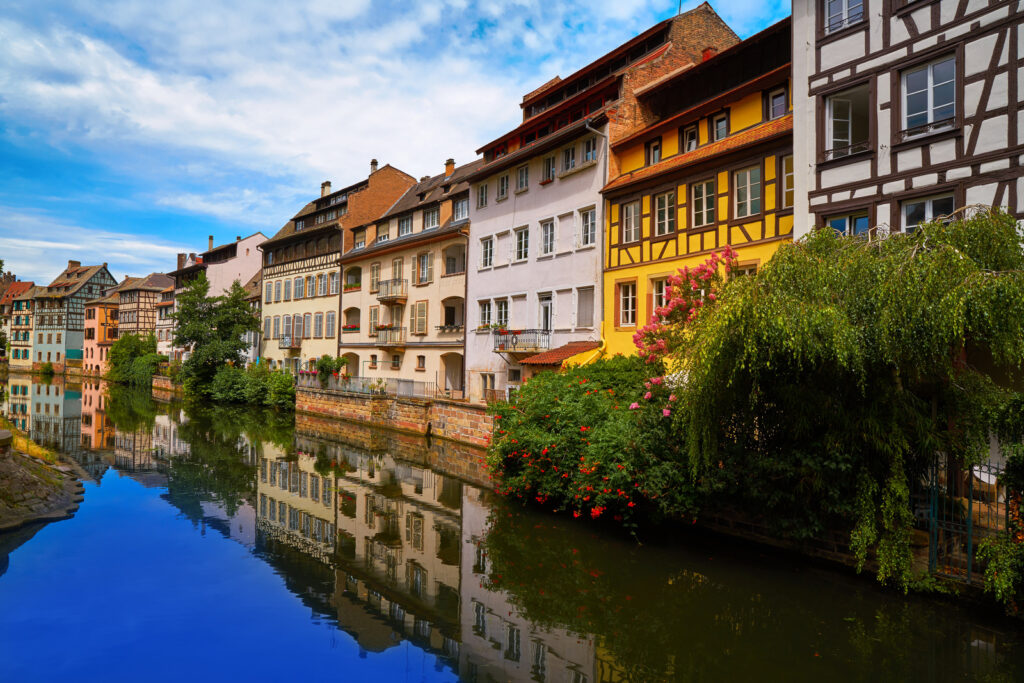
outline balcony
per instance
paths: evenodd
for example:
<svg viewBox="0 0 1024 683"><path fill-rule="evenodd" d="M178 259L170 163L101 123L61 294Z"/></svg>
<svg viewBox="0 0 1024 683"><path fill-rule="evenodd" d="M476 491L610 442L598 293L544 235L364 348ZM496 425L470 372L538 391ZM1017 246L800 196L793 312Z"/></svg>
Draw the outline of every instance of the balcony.
<svg viewBox="0 0 1024 683"><path fill-rule="evenodd" d="M404 279L395 279L391 280L380 281L377 296L378 300L382 302L400 303L406 301L408 294L408 280Z"/></svg>
<svg viewBox="0 0 1024 683"><path fill-rule="evenodd" d="M281 337L279 340L279 348L282 349L296 350L301 347L302 337L287 335Z"/></svg>
<svg viewBox="0 0 1024 683"><path fill-rule="evenodd" d="M386 326L378 326L377 331L377 344L381 347L401 347L406 345L406 327Z"/></svg>
<svg viewBox="0 0 1024 683"><path fill-rule="evenodd" d="M499 353L521 354L534 353L546 351L550 348L550 330L518 330L500 329L494 331L494 352Z"/></svg>

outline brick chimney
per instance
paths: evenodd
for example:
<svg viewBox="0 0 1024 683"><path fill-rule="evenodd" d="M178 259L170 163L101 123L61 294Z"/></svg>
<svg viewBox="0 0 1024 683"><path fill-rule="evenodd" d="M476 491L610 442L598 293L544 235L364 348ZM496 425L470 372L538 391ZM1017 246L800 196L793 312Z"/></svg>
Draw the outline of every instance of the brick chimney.
<svg viewBox="0 0 1024 683"><path fill-rule="evenodd" d="M241 241L241 237L240 236L236 236L236 242L240 242Z"/></svg>
<svg viewBox="0 0 1024 683"><path fill-rule="evenodd" d="M370 163L370 174L371 174L375 173L378 169L378 160L376 159L372 159Z"/></svg>
<svg viewBox="0 0 1024 683"><path fill-rule="evenodd" d="M455 166L455 162L453 158L448 158L445 163L445 178L451 176L454 171Z"/></svg>
<svg viewBox="0 0 1024 683"><path fill-rule="evenodd" d="M212 250L214 247L214 237L215 236L212 235L208 236L208 251Z"/></svg>
<svg viewBox="0 0 1024 683"><path fill-rule="evenodd" d="M321 197L324 197L331 193L331 181L324 181L321 185Z"/></svg>
<svg viewBox="0 0 1024 683"><path fill-rule="evenodd" d="M68 267L67 265L68 270L80 268L81 266L81 262L76 260L69 260L68 263Z"/></svg>
<svg viewBox="0 0 1024 683"><path fill-rule="evenodd" d="M177 270L182 269L185 265L187 254L183 253L177 253Z"/></svg>

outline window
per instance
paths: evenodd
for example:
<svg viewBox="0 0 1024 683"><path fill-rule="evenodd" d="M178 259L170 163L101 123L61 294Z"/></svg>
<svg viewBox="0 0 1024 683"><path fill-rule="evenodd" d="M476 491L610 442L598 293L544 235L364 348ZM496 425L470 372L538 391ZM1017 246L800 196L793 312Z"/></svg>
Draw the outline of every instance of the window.
<svg viewBox="0 0 1024 683"><path fill-rule="evenodd" d="M354 244L353 249L361 249L365 247L365 232L360 232L355 235L354 240Z"/></svg>
<svg viewBox="0 0 1024 683"><path fill-rule="evenodd" d="M830 96L826 99L826 149L823 156L825 160L843 158L869 149L869 86L865 84Z"/></svg>
<svg viewBox="0 0 1024 683"><path fill-rule="evenodd" d="M487 206L487 184L482 184L477 187L477 208L482 208Z"/></svg>
<svg viewBox="0 0 1024 683"><path fill-rule="evenodd" d="M517 384L521 383L522 379L522 368L509 368L507 371L507 382L511 384Z"/></svg>
<svg viewBox="0 0 1024 683"><path fill-rule="evenodd" d="M377 354L370 354L369 368L374 369L377 367Z"/></svg>
<svg viewBox="0 0 1024 683"><path fill-rule="evenodd" d="M515 231L515 261L523 261L528 258L529 246L529 233L528 228L520 228Z"/></svg>
<svg viewBox="0 0 1024 683"><path fill-rule="evenodd" d="M761 195L760 168L752 167L736 172L734 176L735 192L735 218L741 218L758 214L761 210Z"/></svg>
<svg viewBox="0 0 1024 683"><path fill-rule="evenodd" d="M658 308L663 307L667 304L669 296L669 291L667 283L667 279L657 279L652 281L651 286L652 296L651 303L653 308Z"/></svg>
<svg viewBox="0 0 1024 683"><path fill-rule="evenodd" d="M314 276L307 276L306 281L305 288L307 297L311 297L315 296L315 280Z"/></svg>
<svg viewBox="0 0 1024 683"><path fill-rule="evenodd" d="M480 322L480 327L491 326L491 314L492 310L490 301L483 301L479 302Z"/></svg>
<svg viewBox="0 0 1024 683"><path fill-rule="evenodd" d="M495 323L500 326L504 327L509 324L509 303L507 299L502 299L495 302L495 308L496 312Z"/></svg>
<svg viewBox="0 0 1024 683"><path fill-rule="evenodd" d="M587 209L580 212L581 222L581 230L579 246L593 246L596 242L596 211L593 209Z"/></svg>
<svg viewBox="0 0 1024 683"><path fill-rule="evenodd" d="M433 253L422 253L417 256L414 275L415 284L423 284L432 282L433 278Z"/></svg>
<svg viewBox="0 0 1024 683"><path fill-rule="evenodd" d="M304 317L300 314L293 315L293 336L297 339L301 339L308 336L308 331L305 330L304 325Z"/></svg>
<svg viewBox="0 0 1024 683"><path fill-rule="evenodd" d="M280 316L274 316L273 321L273 337L276 339L280 337L281 324L280 321Z"/></svg>
<svg viewBox="0 0 1024 683"><path fill-rule="evenodd" d="M281 301L282 295L282 285L281 281L276 281L274 284L274 299L275 303Z"/></svg>
<svg viewBox="0 0 1024 683"><path fill-rule="evenodd" d="M282 321L282 335L285 339L289 339L292 334L292 320L290 316L284 315Z"/></svg>
<svg viewBox="0 0 1024 683"><path fill-rule="evenodd" d="M553 299L550 293L538 294L539 314L539 326L542 331L551 331L553 327Z"/></svg>
<svg viewBox="0 0 1024 683"><path fill-rule="evenodd" d="M323 296L327 295L327 282L325 274L317 274L317 292L318 296Z"/></svg>
<svg viewBox="0 0 1024 683"><path fill-rule="evenodd" d="M954 57L947 57L932 63L906 71L902 75L904 128L910 135L919 134L943 128L951 127L955 114L955 81L956 63Z"/></svg>
<svg viewBox="0 0 1024 683"><path fill-rule="evenodd" d="M480 268L488 268L493 266L493 237L488 237L481 240L481 257Z"/></svg>
<svg viewBox="0 0 1024 683"><path fill-rule="evenodd" d="M376 292L379 290L380 274L381 267L379 263L372 263L370 269L370 279L369 292Z"/></svg>
<svg viewBox="0 0 1024 683"><path fill-rule="evenodd" d="M688 126L682 130L681 137L680 146L683 152L689 152L697 149L699 143L697 126Z"/></svg>
<svg viewBox="0 0 1024 683"><path fill-rule="evenodd" d="M517 168L517 191L525 190L528 188L529 178L529 167L525 165Z"/></svg>
<svg viewBox="0 0 1024 683"><path fill-rule="evenodd" d="M863 0L825 0L825 33L830 34L857 23L863 20Z"/></svg>
<svg viewBox="0 0 1024 683"><path fill-rule="evenodd" d="M795 191L794 176L794 159L792 154L781 158L780 164L782 179L782 195L781 208L792 208L794 204L794 195Z"/></svg>
<svg viewBox="0 0 1024 683"><path fill-rule="evenodd" d="M618 324L621 326L634 326L636 323L636 282L631 283L624 283L619 285L619 294L618 299L619 309Z"/></svg>
<svg viewBox="0 0 1024 683"><path fill-rule="evenodd" d="M335 336L336 314L333 310L326 313L326 323L325 336L331 338Z"/></svg>
<svg viewBox="0 0 1024 683"><path fill-rule="evenodd" d="M554 156L549 156L544 159L543 175L541 182L544 183L550 182L554 180L556 171L556 161Z"/></svg>
<svg viewBox="0 0 1024 683"><path fill-rule="evenodd" d="M339 288L339 282L340 276L338 272L333 272L328 275L329 283L329 294L334 295L338 294Z"/></svg>
<svg viewBox="0 0 1024 683"><path fill-rule="evenodd" d="M377 336L377 329L379 322L379 308L375 306L369 308L369 326L368 328L369 336Z"/></svg>
<svg viewBox="0 0 1024 683"><path fill-rule="evenodd" d="M304 297L304 279L301 277L299 277L294 279L294 298L299 299Z"/></svg>
<svg viewBox="0 0 1024 683"><path fill-rule="evenodd" d="M594 320L594 287L588 287L586 288L580 288L577 293L576 327L588 328L593 326Z"/></svg>
<svg viewBox="0 0 1024 683"><path fill-rule="evenodd" d="M393 280L399 280L403 278L403 274L404 258L395 258L392 262L392 267L391 271Z"/></svg>
<svg viewBox="0 0 1024 683"><path fill-rule="evenodd" d="M298 219L300 220L296 220L295 225L297 231L303 230L305 223L303 219Z"/></svg>
<svg viewBox="0 0 1024 683"><path fill-rule="evenodd" d="M498 178L497 200L504 199L508 197L509 183L509 174L504 174Z"/></svg>
<svg viewBox="0 0 1024 683"><path fill-rule="evenodd" d="M554 253L555 247L555 228L553 219L541 222L542 242L542 255L549 255Z"/></svg>
<svg viewBox="0 0 1024 683"><path fill-rule="evenodd" d="M597 139L592 137L584 141L583 146L583 162L589 162L596 161L597 157Z"/></svg>
<svg viewBox="0 0 1024 683"><path fill-rule="evenodd" d="M469 202L468 197L454 201L453 219L454 221L467 220L469 215Z"/></svg>
<svg viewBox="0 0 1024 683"><path fill-rule="evenodd" d="M866 235L870 228L868 215L866 211L827 217L826 220L827 225L842 235L856 236L857 235Z"/></svg>
<svg viewBox="0 0 1024 683"><path fill-rule="evenodd" d="M728 116L725 114L716 115L712 120L711 135L712 141L717 141L725 138L728 134Z"/></svg>
<svg viewBox="0 0 1024 683"><path fill-rule="evenodd" d="M410 334L424 335L427 333L428 301L419 301L410 307Z"/></svg>
<svg viewBox="0 0 1024 683"><path fill-rule="evenodd" d="M439 227L439 221L440 211L439 207L434 207L426 210L423 213L423 229L426 230L433 229Z"/></svg>
<svg viewBox="0 0 1024 683"><path fill-rule="evenodd" d="M786 88L780 88L770 92L767 97L766 107L767 119L776 119L785 115L788 111L788 100Z"/></svg>
<svg viewBox="0 0 1024 683"><path fill-rule="evenodd" d="M707 180L694 183L692 187L693 201L693 227L699 227L711 224L715 222L715 185L714 180Z"/></svg>
<svg viewBox="0 0 1024 683"><path fill-rule="evenodd" d="M323 313L319 312L314 314L314 338L323 338Z"/></svg>
<svg viewBox="0 0 1024 683"><path fill-rule="evenodd" d="M630 243L639 241L641 236L640 211L640 201L635 201L621 205L622 233L622 243Z"/></svg>
<svg viewBox="0 0 1024 683"><path fill-rule="evenodd" d="M376 239L376 243L383 243L389 241L390 236L389 231L389 227L386 225L382 226L378 226L378 229Z"/></svg>
<svg viewBox="0 0 1024 683"><path fill-rule="evenodd" d="M675 197L675 192L672 191L660 194L655 197L655 236L661 236L670 234L675 231L676 216Z"/></svg>
<svg viewBox="0 0 1024 683"><path fill-rule="evenodd" d="M562 155L562 169L564 173L571 170L576 167L576 150L574 146L564 149Z"/></svg>
<svg viewBox="0 0 1024 683"><path fill-rule="evenodd" d="M661 139L660 137L646 143L645 148L645 165L652 165L658 163L661 159Z"/></svg>
<svg viewBox="0 0 1024 683"><path fill-rule="evenodd" d="M482 389L486 397L487 392L495 390L495 373L481 373L481 381Z"/></svg>
<svg viewBox="0 0 1024 683"><path fill-rule="evenodd" d="M313 315L310 313L306 313L303 317L304 325L303 323L304 338L311 338L313 331Z"/></svg>
<svg viewBox="0 0 1024 683"><path fill-rule="evenodd" d="M398 233L399 237L411 234L413 230L412 221L412 216L406 216L399 219L398 226Z"/></svg>
<svg viewBox="0 0 1024 683"><path fill-rule="evenodd" d="M953 213L955 209L954 196L950 194L905 201L902 203L903 229L907 232L912 232L921 224L942 219Z"/></svg>
<svg viewBox="0 0 1024 683"><path fill-rule="evenodd" d="M417 361L416 370L425 370L425 365L426 357L423 355L417 355Z"/></svg>

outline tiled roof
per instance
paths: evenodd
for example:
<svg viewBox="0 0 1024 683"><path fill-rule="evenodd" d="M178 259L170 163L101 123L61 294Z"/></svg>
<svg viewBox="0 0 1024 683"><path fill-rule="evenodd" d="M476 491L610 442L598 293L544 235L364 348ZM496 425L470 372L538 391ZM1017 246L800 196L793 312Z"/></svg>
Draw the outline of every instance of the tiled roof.
<svg viewBox="0 0 1024 683"><path fill-rule="evenodd" d="M410 188L379 218L378 222L435 202L469 189L468 178L485 163L482 158L455 168L451 176L440 174L417 183ZM449 186L448 192L444 191L444 186ZM419 199L422 193L424 199Z"/></svg>
<svg viewBox="0 0 1024 683"><path fill-rule="evenodd" d="M18 299L23 300L32 299L41 294L45 292L45 288L43 287L33 285L33 286L29 288L23 293L19 295L15 295L12 299Z"/></svg>
<svg viewBox="0 0 1024 683"><path fill-rule="evenodd" d="M258 269L252 277L243 287L247 294L247 299L259 298L261 291L262 269ZM166 302L167 305L171 305L174 302Z"/></svg>
<svg viewBox="0 0 1024 683"><path fill-rule="evenodd" d="M456 221L449 220L443 227L436 229L422 230L394 239L390 239L385 242L376 243L361 249L351 249L340 258L340 263L351 263L381 252L387 252L406 245L415 245L422 241L433 240L440 236L459 233L463 229L468 229L471 222L467 219Z"/></svg>
<svg viewBox="0 0 1024 683"><path fill-rule="evenodd" d="M72 296L94 276L105 268L105 264L93 266L82 266L66 269L52 282L36 296L40 297L61 297ZM63 287L68 287L68 291L63 291ZM53 287L56 291L48 291Z"/></svg>
<svg viewBox="0 0 1024 683"><path fill-rule="evenodd" d="M163 273L152 273L142 278L130 278L132 282L118 288L121 290L134 290L139 289L153 291L164 291L170 283L170 287L173 288L173 278Z"/></svg>
<svg viewBox="0 0 1024 683"><path fill-rule="evenodd" d="M521 364L526 365L559 366L566 360L577 354L596 349L600 346L599 342L593 341L576 341L538 354L522 360Z"/></svg>
<svg viewBox="0 0 1024 683"><path fill-rule="evenodd" d="M34 286L34 282L16 281L11 284L0 299L0 305L8 304L16 298L20 297L30 290Z"/></svg>
<svg viewBox="0 0 1024 683"><path fill-rule="evenodd" d="M719 155L791 133L793 128L792 114L757 125L719 141L699 147L695 150L667 158L654 165L645 167L620 176L606 185L602 190L603 193L624 188L648 179L698 162Z"/></svg>

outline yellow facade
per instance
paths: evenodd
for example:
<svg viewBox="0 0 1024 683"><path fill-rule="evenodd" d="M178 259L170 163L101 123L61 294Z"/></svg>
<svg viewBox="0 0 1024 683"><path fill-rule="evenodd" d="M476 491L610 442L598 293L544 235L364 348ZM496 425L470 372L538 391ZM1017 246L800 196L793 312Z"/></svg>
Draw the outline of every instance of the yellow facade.
<svg viewBox="0 0 1024 683"><path fill-rule="evenodd" d="M621 174L605 187L604 331L605 355L637 353L632 336L647 323L658 305L656 287L669 276L686 267L695 267L729 244L737 251L740 269L750 271L767 262L782 244L792 240L793 216L792 116L790 110L788 83L783 75L776 80L754 83L732 102L685 117L671 117L612 147ZM712 141L714 119L727 114L728 134ZM782 89L785 93L785 113L772 112L767 102ZM696 126L698 137L697 149L681 150L686 132ZM701 210L705 191L715 209L713 219ZM651 164L650 149L653 140L660 144L660 159ZM758 206L753 206L754 186L751 175L756 175ZM744 184L744 192L738 192L737 184Z"/></svg>

